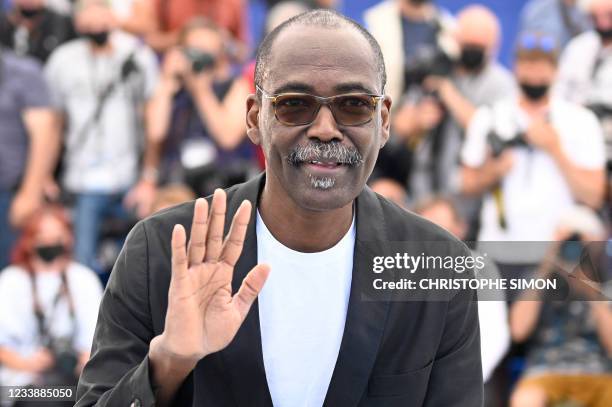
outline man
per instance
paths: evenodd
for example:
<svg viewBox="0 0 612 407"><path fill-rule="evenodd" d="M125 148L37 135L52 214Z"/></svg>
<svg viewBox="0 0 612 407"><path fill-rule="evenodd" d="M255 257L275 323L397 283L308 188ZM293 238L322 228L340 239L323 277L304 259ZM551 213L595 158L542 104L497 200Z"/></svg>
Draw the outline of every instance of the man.
<svg viewBox="0 0 612 407"><path fill-rule="evenodd" d="M154 195L156 180L156 168L159 152L146 145L141 174L138 169L142 143L142 110L152 93L157 79L157 63L151 50L142 46L136 38L115 30L115 18L107 3L102 0L84 0L77 4L76 25L83 37L64 44L53 53L45 69L46 78L51 90L56 112L57 128L65 129L66 151L64 167L64 183L67 190L76 195L75 232L76 236L75 255L78 261L96 270L101 271L94 258L102 221L109 216L124 217L127 209L134 209L135 214L142 217L148 214Z"/></svg>
<svg viewBox="0 0 612 407"><path fill-rule="evenodd" d="M583 206L572 207L561 217L554 237L555 245L547 260L542 263L538 269L537 278L565 278L573 288L569 292L568 297L561 301L545 292L537 293L532 290L525 290L518 301L512 304L510 314L510 325L512 337L516 343L527 343L526 368L513 391L510 407L543 407L565 403L587 407L606 407L612 405L612 305L609 300L612 293L612 269L597 260L605 259L598 253L605 247L606 229L594 211ZM571 278L565 274L571 270Z"/></svg>
<svg viewBox="0 0 612 407"><path fill-rule="evenodd" d="M395 302L370 296L373 253L384 252L387 241L416 241L418 251L427 250L421 240L440 241L452 255L467 255L468 249L439 228L385 201L364 187L380 149L388 138L390 99L383 95L385 72L381 52L374 39L359 25L333 11L315 10L286 21L269 34L259 49L255 78L259 91L247 99L247 135L263 148L268 163L265 176L213 195L210 214L204 198L163 212L139 224L130 235L111 278L101 308L92 356L81 378L77 406L132 404L136 405L287 406L349 406L480 406L482 385L475 292L457 291L440 301ZM186 251L186 226L191 238Z"/></svg>
<svg viewBox="0 0 612 407"><path fill-rule="evenodd" d="M10 50L0 49L0 125L2 129L0 137L0 269L8 265L11 250L16 237L17 229L22 226L25 220L40 207L44 200L45 190L44 186L50 181L60 148L61 142L57 133L48 131L53 119L48 88L45 83L42 70L38 62L30 58L17 56Z"/></svg>
<svg viewBox="0 0 612 407"><path fill-rule="evenodd" d="M368 29L380 44L386 62L388 81L386 91L395 102L394 111L405 105L404 100L418 98L422 96L422 72L432 70L437 65L435 59L441 56L444 58L455 51L455 45L451 35L454 20L448 12L429 0L385 0L364 11L364 20ZM393 127L393 134L386 148L382 150L372 178L372 186L377 193L382 193L404 189L411 170L412 153L396 135ZM422 112L423 116L432 116L427 112ZM406 195L405 191L394 195ZM447 67L445 62L442 66Z"/></svg>
<svg viewBox="0 0 612 407"><path fill-rule="evenodd" d="M462 190L468 194L486 194L481 213L481 226L478 241L547 241L551 239L560 215L577 201L596 209L602 205L604 189L604 156L601 129L595 117L590 111L551 95L550 88L556 76L557 47L552 37L524 32L519 38L516 52L515 75L520 87L520 94L479 110L471 121L462 153L463 169ZM527 260L521 252L521 261Z"/></svg>
<svg viewBox="0 0 612 407"><path fill-rule="evenodd" d="M563 97L573 102L590 108L598 117L603 127L606 144L606 153L608 165L609 189L610 197L612 197L612 84L609 80L612 76L612 0L588 0L585 4L593 24L593 29L578 36L569 43L561 57L559 68L559 79L555 90Z"/></svg>
<svg viewBox="0 0 612 407"><path fill-rule="evenodd" d="M46 7L45 0L15 0L11 12L0 14L0 42L7 47L11 48L19 55L30 55L44 63L55 48L77 36L70 17L59 14Z"/></svg>
<svg viewBox="0 0 612 407"><path fill-rule="evenodd" d="M424 86L427 92L424 96L407 102L396 110L392 122L395 137L412 152L413 161L408 176L404 183L408 188L410 198L416 202L429 196L441 193L458 195L460 187L459 152L463 143L464 131L478 106L490 105L515 93L515 85L511 74L495 60L500 41L501 31L498 19L491 11L483 6L473 5L461 10L458 15L454 38L460 50L457 66L453 70L450 76L430 76L425 79ZM462 215L471 225L476 217L479 204L478 200L461 199L456 202Z"/></svg>

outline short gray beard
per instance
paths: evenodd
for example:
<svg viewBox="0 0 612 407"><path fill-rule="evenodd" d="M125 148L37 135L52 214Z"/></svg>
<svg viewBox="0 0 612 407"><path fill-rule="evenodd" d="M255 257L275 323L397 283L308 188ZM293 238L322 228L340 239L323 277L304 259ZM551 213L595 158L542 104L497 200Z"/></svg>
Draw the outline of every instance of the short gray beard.
<svg viewBox="0 0 612 407"><path fill-rule="evenodd" d="M316 189L327 190L333 188L335 184L335 178L331 177L318 177L310 176L310 179L312 187Z"/></svg>

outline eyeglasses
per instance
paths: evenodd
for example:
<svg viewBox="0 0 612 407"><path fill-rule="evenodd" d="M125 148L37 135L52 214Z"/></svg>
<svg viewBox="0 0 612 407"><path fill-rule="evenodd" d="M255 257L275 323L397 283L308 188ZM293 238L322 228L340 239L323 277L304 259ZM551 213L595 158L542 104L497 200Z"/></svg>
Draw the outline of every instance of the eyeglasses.
<svg viewBox="0 0 612 407"><path fill-rule="evenodd" d="M541 35L533 33L524 33L519 37L517 46L517 50L532 51L536 50L551 54L557 52L557 42L555 38L551 36L545 35Z"/></svg>
<svg viewBox="0 0 612 407"><path fill-rule="evenodd" d="M276 119L283 124L289 126L298 126L311 124L315 119L322 105L329 105L332 114L337 123L344 126L357 126L365 124L373 119L378 101L384 98L384 96L364 93L350 93L327 97L322 97L304 93L284 93L271 95L256 85L257 90L261 92L263 97L270 100L274 109Z"/></svg>

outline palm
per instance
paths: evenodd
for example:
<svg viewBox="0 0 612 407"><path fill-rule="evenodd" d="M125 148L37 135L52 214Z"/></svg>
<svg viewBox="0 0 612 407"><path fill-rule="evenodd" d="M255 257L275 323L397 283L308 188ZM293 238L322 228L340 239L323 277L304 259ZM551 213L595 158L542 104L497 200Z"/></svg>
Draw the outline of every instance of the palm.
<svg viewBox="0 0 612 407"><path fill-rule="evenodd" d="M232 297L231 284L234 266L240 255L250 215L250 203L243 203L234 217L230 231L224 242L222 236L225 213L225 197L221 191L214 195L209 221L207 214L207 202L199 199L196 203L189 247L186 247L186 235L181 225L174 228L172 239L172 275L169 292L169 300L164 333L167 337L172 352L183 357L198 359L208 354L222 349L230 343L239 328L256 296L263 286L268 273L267 267L258 265L246 277L238 293Z"/></svg>

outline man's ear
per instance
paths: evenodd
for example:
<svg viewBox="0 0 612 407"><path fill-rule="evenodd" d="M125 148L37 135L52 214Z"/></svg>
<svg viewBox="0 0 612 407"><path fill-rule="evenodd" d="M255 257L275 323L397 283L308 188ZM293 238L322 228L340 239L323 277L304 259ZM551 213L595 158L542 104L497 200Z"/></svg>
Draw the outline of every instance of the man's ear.
<svg viewBox="0 0 612 407"><path fill-rule="evenodd" d="M385 96L382 101L381 108L381 133L380 148L383 148L390 136L390 113L392 102L391 96Z"/></svg>
<svg viewBox="0 0 612 407"><path fill-rule="evenodd" d="M246 113L247 135L250 140L256 145L261 145L261 137L259 129L259 117L260 105L256 95L252 94L247 97L246 103Z"/></svg>

